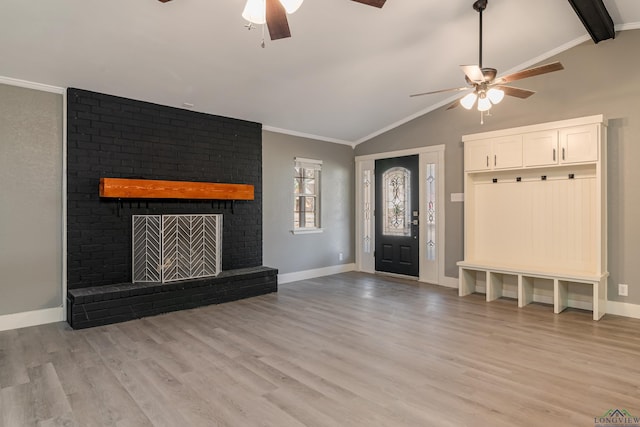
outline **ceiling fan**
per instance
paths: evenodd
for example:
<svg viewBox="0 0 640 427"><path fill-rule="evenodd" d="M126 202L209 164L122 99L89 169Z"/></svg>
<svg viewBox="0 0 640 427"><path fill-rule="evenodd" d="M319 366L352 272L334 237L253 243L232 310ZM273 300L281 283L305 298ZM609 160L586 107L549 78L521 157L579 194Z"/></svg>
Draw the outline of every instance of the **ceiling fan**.
<svg viewBox="0 0 640 427"><path fill-rule="evenodd" d="M448 106L447 111L460 105L469 110L477 103L477 109L482 112L488 111L493 105L498 103L507 95L524 99L536 93L530 90L508 86L505 85L522 79L565 69L559 61L527 69L498 78L496 69L483 67L482 62L482 15L487 6L488 0L476 0L472 6L479 14L479 65L461 65L468 86L456 88L452 88L409 95L413 97L446 92L461 91L472 89L474 90Z"/></svg>
<svg viewBox="0 0 640 427"><path fill-rule="evenodd" d="M269 32L271 40L276 40L291 37L291 33L289 27L286 14L295 12L304 0L248 0L242 15L242 16L251 23L258 24L263 24L266 22ZM382 8L387 0L351 0L353 1L378 8ZM158 0L164 3L172 0Z"/></svg>

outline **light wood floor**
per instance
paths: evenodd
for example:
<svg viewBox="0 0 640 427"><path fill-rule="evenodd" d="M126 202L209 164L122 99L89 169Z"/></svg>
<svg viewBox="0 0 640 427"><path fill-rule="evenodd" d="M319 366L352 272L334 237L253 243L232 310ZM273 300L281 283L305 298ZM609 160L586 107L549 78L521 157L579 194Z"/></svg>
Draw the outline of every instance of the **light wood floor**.
<svg viewBox="0 0 640 427"><path fill-rule="evenodd" d="M459 298L454 290L358 273L349 273L283 285L277 294L75 332L63 323L0 332L0 426L26 426L328 426L594 426L594 418L613 408L627 409L632 415L640 415L640 321L608 315L598 323L591 320L591 313L576 310L554 315L551 307L535 304L519 310L512 299L486 303L481 295Z"/></svg>

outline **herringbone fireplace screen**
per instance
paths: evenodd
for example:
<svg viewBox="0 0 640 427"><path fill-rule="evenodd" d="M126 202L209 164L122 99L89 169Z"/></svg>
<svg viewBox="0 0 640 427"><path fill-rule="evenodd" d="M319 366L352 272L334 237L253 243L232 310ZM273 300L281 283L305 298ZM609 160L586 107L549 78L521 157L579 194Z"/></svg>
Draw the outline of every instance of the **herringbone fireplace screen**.
<svg viewBox="0 0 640 427"><path fill-rule="evenodd" d="M222 214L189 214L187 215L134 215L132 219L132 263L133 269L132 274L133 282L170 282L188 279L215 276L221 271L221 264Z"/></svg>

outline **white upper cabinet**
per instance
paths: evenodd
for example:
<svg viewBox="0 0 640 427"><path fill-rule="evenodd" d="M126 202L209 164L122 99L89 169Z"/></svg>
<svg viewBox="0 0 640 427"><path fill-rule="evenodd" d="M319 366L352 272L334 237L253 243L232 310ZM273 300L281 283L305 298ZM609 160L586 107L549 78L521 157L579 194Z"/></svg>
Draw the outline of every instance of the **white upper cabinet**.
<svg viewBox="0 0 640 427"><path fill-rule="evenodd" d="M479 171L510 168L522 167L522 135L514 135L483 140L472 141L465 143L464 149L465 157L465 171Z"/></svg>
<svg viewBox="0 0 640 427"><path fill-rule="evenodd" d="M523 139L521 135L512 135L503 137L495 138L492 145L493 149L493 169L516 168L522 167L523 160L522 155L523 151L522 144Z"/></svg>
<svg viewBox="0 0 640 427"><path fill-rule="evenodd" d="M464 146L464 156L465 170L472 171L477 171L490 170L492 166L490 159L492 156L492 147L491 140L480 140L467 143Z"/></svg>
<svg viewBox="0 0 640 427"><path fill-rule="evenodd" d="M599 125L594 124L561 129L559 130L560 154L559 159L560 163L573 163L592 162L598 160L598 143Z"/></svg>
<svg viewBox="0 0 640 427"><path fill-rule="evenodd" d="M543 131L528 133L523 136L523 159L525 167L532 167L539 166L554 165L558 163L558 130Z"/></svg>

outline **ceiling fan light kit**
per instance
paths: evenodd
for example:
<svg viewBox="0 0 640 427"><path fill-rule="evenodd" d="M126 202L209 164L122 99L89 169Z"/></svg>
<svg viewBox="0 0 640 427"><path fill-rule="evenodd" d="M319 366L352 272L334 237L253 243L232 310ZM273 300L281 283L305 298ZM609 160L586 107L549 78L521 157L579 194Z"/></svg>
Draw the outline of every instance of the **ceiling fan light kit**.
<svg viewBox="0 0 640 427"><path fill-rule="evenodd" d="M253 24L261 25L266 23L266 0L248 0L242 13L242 17ZM285 10L287 14L292 14L297 11L302 4L304 0L278 0Z"/></svg>
<svg viewBox="0 0 640 427"><path fill-rule="evenodd" d="M530 90L513 87L506 85L514 81L564 69L561 63L557 62L531 68L505 76L497 78L497 70L493 68L483 67L482 60L482 46L483 26L482 15L488 4L488 0L478 0L473 3L473 9L477 11L479 15L479 65L461 65L468 86L457 88L446 89L409 95L413 97L452 91L461 91L473 89L473 91L464 96L459 100L450 105L447 110L454 108L461 104L468 111L475 105L480 113L489 112L492 106L501 102L506 94L507 95L524 99L536 93ZM482 116L481 114L481 123L483 123Z"/></svg>
<svg viewBox="0 0 640 427"><path fill-rule="evenodd" d="M488 111L492 106L492 105L490 101L486 96L484 93L479 96L478 97L478 103L477 107L478 111L483 112Z"/></svg>
<svg viewBox="0 0 640 427"><path fill-rule="evenodd" d="M476 93L474 92L470 92L462 98L460 99L460 103L465 109L469 110L472 108L476 101L478 97Z"/></svg>
<svg viewBox="0 0 640 427"><path fill-rule="evenodd" d="M503 99L506 93L502 90L494 87L494 88L489 89L486 94L489 99L492 103L492 104L496 104L500 103Z"/></svg>
<svg viewBox="0 0 640 427"><path fill-rule="evenodd" d="M249 22L254 24L261 25L266 23L266 4L265 0L248 0L246 4L242 13L242 17Z"/></svg>

